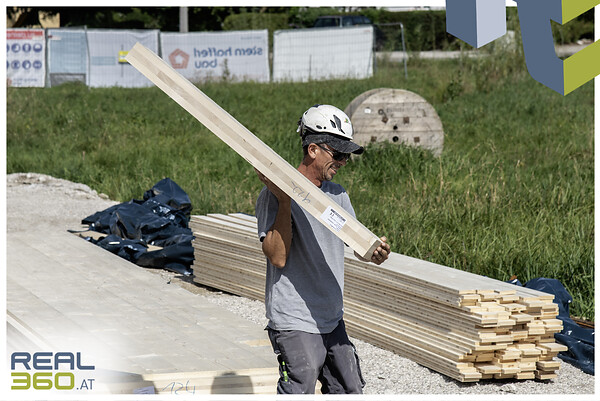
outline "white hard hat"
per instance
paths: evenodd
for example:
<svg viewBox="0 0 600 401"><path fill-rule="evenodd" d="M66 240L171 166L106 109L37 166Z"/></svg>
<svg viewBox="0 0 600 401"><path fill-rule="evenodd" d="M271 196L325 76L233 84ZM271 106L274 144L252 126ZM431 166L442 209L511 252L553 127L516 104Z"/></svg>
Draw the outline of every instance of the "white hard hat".
<svg viewBox="0 0 600 401"><path fill-rule="evenodd" d="M343 111L332 105L321 105L317 104L305 111L298 123L298 130L303 140L303 147L310 143L327 143L340 152L345 153L354 153L359 154L363 152L363 148L352 141L353 137L353 129L352 124L349 118Z"/></svg>
<svg viewBox="0 0 600 401"><path fill-rule="evenodd" d="M304 112L299 122L298 130L303 137L307 131L314 133L327 133L343 137L349 140L353 139L353 129L349 117L342 111L335 106L327 105L322 105L316 104Z"/></svg>

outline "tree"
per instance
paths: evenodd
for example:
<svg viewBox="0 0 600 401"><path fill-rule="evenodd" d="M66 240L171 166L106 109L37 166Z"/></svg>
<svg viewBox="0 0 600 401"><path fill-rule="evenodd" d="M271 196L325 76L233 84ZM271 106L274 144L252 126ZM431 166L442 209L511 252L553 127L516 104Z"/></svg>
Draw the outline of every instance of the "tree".
<svg viewBox="0 0 600 401"><path fill-rule="evenodd" d="M50 15L60 15L60 27L76 27L85 26L89 28L145 29L159 29L163 31L179 31L179 7L8 7L7 14L10 19L19 16L15 27L30 27L40 25L39 13ZM228 15L252 12L259 13L288 13L294 8L284 7L189 7L189 31L217 31L222 30L222 24Z"/></svg>
<svg viewBox="0 0 600 401"><path fill-rule="evenodd" d="M8 19L15 21L12 27L27 27L40 26L40 14L48 16L52 16L57 15L49 10L36 7L7 7L7 15Z"/></svg>

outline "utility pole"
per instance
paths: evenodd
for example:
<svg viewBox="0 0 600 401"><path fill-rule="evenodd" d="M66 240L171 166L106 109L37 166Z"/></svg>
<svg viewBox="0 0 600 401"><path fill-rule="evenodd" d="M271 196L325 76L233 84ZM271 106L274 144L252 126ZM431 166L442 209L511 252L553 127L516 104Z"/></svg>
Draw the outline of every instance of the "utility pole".
<svg viewBox="0 0 600 401"><path fill-rule="evenodd" d="M188 22L188 7L179 7L179 32L183 33L187 33L189 31Z"/></svg>

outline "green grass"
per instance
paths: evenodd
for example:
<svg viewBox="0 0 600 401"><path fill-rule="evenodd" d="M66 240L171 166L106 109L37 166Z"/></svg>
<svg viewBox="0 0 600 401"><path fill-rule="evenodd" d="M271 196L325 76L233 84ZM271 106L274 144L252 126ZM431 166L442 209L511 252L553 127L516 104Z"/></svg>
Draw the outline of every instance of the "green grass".
<svg viewBox="0 0 600 401"><path fill-rule="evenodd" d="M219 82L202 84L201 89L293 165L300 163L301 151L295 123L304 110L315 103L331 103L343 109L357 95L377 87L404 88L420 94L435 107L444 125L445 138L443 155L437 158L422 150L394 145L370 147L365 154L349 163L335 178L349 191L359 219L377 235L388 235L393 251L503 280L515 275L523 282L536 277L558 278L574 297L571 314L594 319L593 86L591 82L563 97L533 80L525 71L522 56L518 56L438 61L411 60L407 80L401 64L379 63L376 74L370 79L272 84ZM162 177L171 177L191 196L194 214L244 212L253 214L255 198L262 186L251 167L159 89L92 89L79 85L65 85L49 89L7 88L7 172L38 172L86 184L120 202L139 197Z"/></svg>

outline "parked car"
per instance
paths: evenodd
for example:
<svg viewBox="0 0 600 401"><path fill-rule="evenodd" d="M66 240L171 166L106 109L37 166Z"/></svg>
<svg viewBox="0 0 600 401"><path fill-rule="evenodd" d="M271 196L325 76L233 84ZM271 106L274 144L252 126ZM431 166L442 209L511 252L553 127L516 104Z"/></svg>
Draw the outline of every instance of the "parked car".
<svg viewBox="0 0 600 401"><path fill-rule="evenodd" d="M340 27L348 27L360 25L369 25L374 26L376 50L379 50L383 47L384 35L380 28L376 25L367 17L363 15L333 15L331 16L321 16L316 19L313 27L317 28Z"/></svg>
<svg viewBox="0 0 600 401"><path fill-rule="evenodd" d="M371 21L368 17L361 15L337 15L335 16L323 16L319 17L315 20L314 27L343 27L359 25L372 25Z"/></svg>

